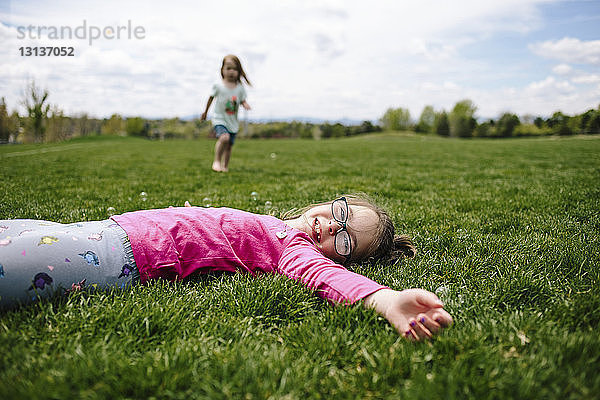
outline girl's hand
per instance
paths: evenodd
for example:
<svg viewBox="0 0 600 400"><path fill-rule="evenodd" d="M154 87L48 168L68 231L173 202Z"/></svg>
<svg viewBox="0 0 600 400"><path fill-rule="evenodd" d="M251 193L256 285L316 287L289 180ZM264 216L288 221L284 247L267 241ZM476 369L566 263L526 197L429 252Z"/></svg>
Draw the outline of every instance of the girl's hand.
<svg viewBox="0 0 600 400"><path fill-rule="evenodd" d="M246 110L251 110L251 108L249 104L245 101L244 101L241 103L242 105L245 109Z"/></svg>
<svg viewBox="0 0 600 400"><path fill-rule="evenodd" d="M382 289L370 295L365 298L365 306L373 308L393 325L401 335L411 340L420 340L426 338L430 338L441 329L452 325L452 318L449 313L443 309L443 304L435 294L422 289L409 289L401 291L397 291L389 289Z"/></svg>

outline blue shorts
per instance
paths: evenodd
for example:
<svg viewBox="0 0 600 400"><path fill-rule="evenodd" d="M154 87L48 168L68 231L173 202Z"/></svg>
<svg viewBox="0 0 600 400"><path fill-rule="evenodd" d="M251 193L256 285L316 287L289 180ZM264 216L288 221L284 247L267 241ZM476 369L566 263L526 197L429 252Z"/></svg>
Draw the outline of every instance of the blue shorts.
<svg viewBox="0 0 600 400"><path fill-rule="evenodd" d="M228 130L224 125L215 125L213 129L217 138L226 133L230 135L229 143L232 145L234 144L237 133L233 133Z"/></svg>

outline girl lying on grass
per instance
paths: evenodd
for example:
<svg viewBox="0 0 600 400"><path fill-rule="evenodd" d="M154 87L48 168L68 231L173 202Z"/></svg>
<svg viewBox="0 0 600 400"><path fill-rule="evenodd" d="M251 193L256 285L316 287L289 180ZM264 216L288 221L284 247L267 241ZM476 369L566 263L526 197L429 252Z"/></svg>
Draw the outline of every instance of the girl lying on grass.
<svg viewBox="0 0 600 400"><path fill-rule="evenodd" d="M406 338L416 340L428 338L453 321L435 294L421 289L393 290L346 269L342 264L370 261L388 262L402 256L413 257L416 249L406 236L394 236L394 227L387 213L361 196L345 196L329 202L313 205L280 219L267 215L260 215L234 209L193 207L187 202L184 207L136 211L114 216L107 220L66 224L35 220L0 220L0 306L8 307L46 297L57 292L64 293L86 287L124 287L154 279L181 280L191 275L219 271L258 273L262 272L282 274L315 290L318 295L334 303L350 304L363 299L365 307L373 308L384 317Z"/></svg>

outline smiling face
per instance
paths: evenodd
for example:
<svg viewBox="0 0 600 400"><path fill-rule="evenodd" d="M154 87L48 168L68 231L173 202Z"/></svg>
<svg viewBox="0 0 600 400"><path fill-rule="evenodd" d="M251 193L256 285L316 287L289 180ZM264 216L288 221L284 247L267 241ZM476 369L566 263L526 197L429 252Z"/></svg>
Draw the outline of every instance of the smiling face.
<svg viewBox="0 0 600 400"><path fill-rule="evenodd" d="M356 205L349 205L346 227L350 240L344 240L343 235L338 235L337 252L336 248L336 234L343 229L343 225L334 218L331 204L325 204L310 208L301 217L296 220L298 223L295 227L307 233L313 240L325 256L337 262L342 263L347 262L346 257L339 254L351 253L352 259L363 258L377 235L380 221L377 213L368 207Z"/></svg>

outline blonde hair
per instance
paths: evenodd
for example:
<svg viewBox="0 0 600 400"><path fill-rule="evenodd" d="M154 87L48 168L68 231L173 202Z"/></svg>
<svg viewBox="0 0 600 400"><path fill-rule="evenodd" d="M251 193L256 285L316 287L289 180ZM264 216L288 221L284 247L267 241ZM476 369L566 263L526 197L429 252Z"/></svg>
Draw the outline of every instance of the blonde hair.
<svg viewBox="0 0 600 400"><path fill-rule="evenodd" d="M241 83L241 79L244 78L245 82L250 86L252 86L252 85L248 79L239 59L237 56L230 54L231 55L226 55L223 59L221 69L221 75L224 79L224 75L223 71L225 64L226 60L229 59L234 63L238 72L238 77L236 82Z"/></svg>
<svg viewBox="0 0 600 400"><path fill-rule="evenodd" d="M358 263L365 262L381 262L392 263L402 257L413 258L416 253L416 249L410 237L405 235L395 235L395 230L392 219L384 209L375 204L375 202L364 193L342 195L346 198L348 205L361 206L369 209L373 211L377 214L379 221L376 234L374 238L363 255L353 254L350 262ZM325 205L329 205L334 201L327 201L329 202L317 203L298 209L291 209L280 216L284 220L294 219L300 217L309 210L315 207Z"/></svg>

